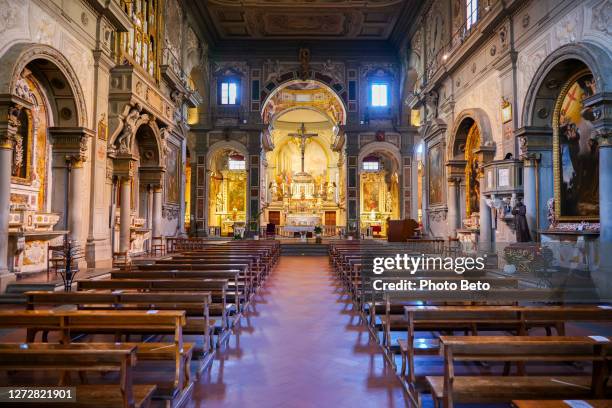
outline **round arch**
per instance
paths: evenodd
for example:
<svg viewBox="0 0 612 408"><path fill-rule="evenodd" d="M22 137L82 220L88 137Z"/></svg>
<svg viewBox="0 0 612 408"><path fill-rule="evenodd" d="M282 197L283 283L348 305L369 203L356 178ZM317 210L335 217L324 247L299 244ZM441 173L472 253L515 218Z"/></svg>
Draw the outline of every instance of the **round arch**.
<svg viewBox="0 0 612 408"><path fill-rule="evenodd" d="M523 126L537 126L537 110L542 108L537 102L543 91L548 86L556 85L560 79L553 77L562 76L567 69L566 65L572 65L572 61L578 61L585 65L592 73L597 85L598 92L612 92L612 60L607 52L598 45L592 43L582 42L575 44L568 44L560 47L547 56L537 69L529 85L523 104L521 120ZM552 109L546 117L549 127L552 122ZM565 72L567 78L572 73ZM578 70L575 66L568 69Z"/></svg>
<svg viewBox="0 0 612 408"><path fill-rule="evenodd" d="M379 153L385 154L389 157L393 159L398 170L398 172L401 167L401 155L399 150L396 146L391 143L384 141L380 142L373 142L366 145L360 152L358 156L358 165L360 169L364 158L372 154Z"/></svg>
<svg viewBox="0 0 612 408"><path fill-rule="evenodd" d="M32 43L18 43L10 47L7 51L0 59L0 72L10 73L10 75L0 76L0 94L11 94L16 95L19 83L21 74L28 64L34 61L41 60L52 64L49 70L44 70L50 73L53 71L60 73L63 80L67 82L68 88L70 95L74 100L74 109L76 117L75 124L80 127L88 127L88 117L84 95L77 74L68 60L60 51L48 45ZM60 82L53 83L51 78L49 78L51 87L60 88ZM54 114L58 119L60 116L56 106Z"/></svg>
<svg viewBox="0 0 612 408"><path fill-rule="evenodd" d="M320 114L325 117L328 122L333 126L337 125L333 120L328 113L318 108L307 106L292 106L281 111L276 113L269 119L269 124L274 124L279 118L288 113L293 111L300 110L307 110L315 112Z"/></svg>
<svg viewBox="0 0 612 408"><path fill-rule="evenodd" d="M213 166L213 161L218 153L225 150L232 150L236 151L245 157L245 161L248 157L248 152L245 146L237 141L230 140L228 141L221 141L217 142L210 146L207 154L206 161L207 169L211 169Z"/></svg>
<svg viewBox="0 0 612 408"><path fill-rule="evenodd" d="M460 151L460 145L466 142L468 132L470 127L475 123L480 132L481 146L489 145L493 143L492 131L489 119L486 113L481 108L465 109L457 116L455 120L449 136L449 142L447 145L447 160L457 159L455 158L463 159L463 152Z"/></svg>
<svg viewBox="0 0 612 408"><path fill-rule="evenodd" d="M313 82L319 85L332 95L337 101L342 110L342 116L339 121L333 121L335 125L339 123L343 125L346 123L347 117L347 108L344 101L346 98L345 91L338 92L337 90L338 86L319 79L301 80L292 78L282 82L270 82L263 88L266 89L271 86L274 88L268 93L262 91L262 100L260 112L263 120L265 124L273 123L272 122L271 118L264 118L264 112L266 111L266 107L274 96L279 92L291 85L299 83L309 82ZM272 115L272 117L276 116L276 113Z"/></svg>

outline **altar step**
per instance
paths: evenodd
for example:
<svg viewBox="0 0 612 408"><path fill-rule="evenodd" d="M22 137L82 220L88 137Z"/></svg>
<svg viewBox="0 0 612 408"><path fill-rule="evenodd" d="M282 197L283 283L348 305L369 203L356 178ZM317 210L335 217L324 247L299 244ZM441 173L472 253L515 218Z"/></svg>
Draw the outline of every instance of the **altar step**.
<svg viewBox="0 0 612 408"><path fill-rule="evenodd" d="M281 246L281 255L296 256L328 256L328 245L324 244L308 243L282 243Z"/></svg>

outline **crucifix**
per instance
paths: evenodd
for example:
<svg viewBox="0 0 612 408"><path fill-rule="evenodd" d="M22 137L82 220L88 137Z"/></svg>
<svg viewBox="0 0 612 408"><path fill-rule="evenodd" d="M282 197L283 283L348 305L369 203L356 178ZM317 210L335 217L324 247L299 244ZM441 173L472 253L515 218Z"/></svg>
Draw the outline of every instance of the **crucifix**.
<svg viewBox="0 0 612 408"><path fill-rule="evenodd" d="M309 138L318 136L318 133L306 133L306 129L304 123L302 123L300 129L299 127L297 133L289 133L288 136L292 137L298 140L301 154L301 173L305 172L304 164L305 152L306 145Z"/></svg>

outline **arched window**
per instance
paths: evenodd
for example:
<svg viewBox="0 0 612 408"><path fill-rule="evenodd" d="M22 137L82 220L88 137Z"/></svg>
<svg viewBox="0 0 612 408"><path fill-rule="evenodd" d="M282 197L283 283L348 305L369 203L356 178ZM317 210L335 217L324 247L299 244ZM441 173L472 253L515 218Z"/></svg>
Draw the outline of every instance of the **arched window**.
<svg viewBox="0 0 612 408"><path fill-rule="evenodd" d="M133 64L141 66L143 69L156 79L159 79L159 38L161 34L161 0L122 0L122 5L124 10L131 20L132 26L128 32L120 34L120 45L121 57Z"/></svg>

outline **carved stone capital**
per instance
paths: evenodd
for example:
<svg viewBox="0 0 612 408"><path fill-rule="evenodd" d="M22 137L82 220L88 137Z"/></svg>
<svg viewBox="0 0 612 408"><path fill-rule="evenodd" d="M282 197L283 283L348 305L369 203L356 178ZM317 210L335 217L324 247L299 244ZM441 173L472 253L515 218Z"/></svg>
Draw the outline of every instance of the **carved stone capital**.
<svg viewBox="0 0 612 408"><path fill-rule="evenodd" d="M0 149L12 150L15 142L15 136L20 125L19 116L22 106L15 104L9 104L5 109L6 114L0 116Z"/></svg>
<svg viewBox="0 0 612 408"><path fill-rule="evenodd" d="M588 114L588 110L590 110L591 123L593 126L593 137L596 138L600 146L610 147L610 135L612 132L612 92L599 92L589 97L584 100L585 113Z"/></svg>
<svg viewBox="0 0 612 408"><path fill-rule="evenodd" d="M524 167L535 167L540 160L541 158L541 154L539 153L529 153L527 154L522 156Z"/></svg>
<svg viewBox="0 0 612 408"><path fill-rule="evenodd" d="M53 150L57 153L63 153L73 164L78 161L83 162L87 160L89 140L94 134L93 130L81 127L50 127L49 132L53 140Z"/></svg>
<svg viewBox="0 0 612 408"><path fill-rule="evenodd" d="M612 147L612 129L601 129L598 131L596 131L594 136L597 138L598 143L600 147Z"/></svg>

